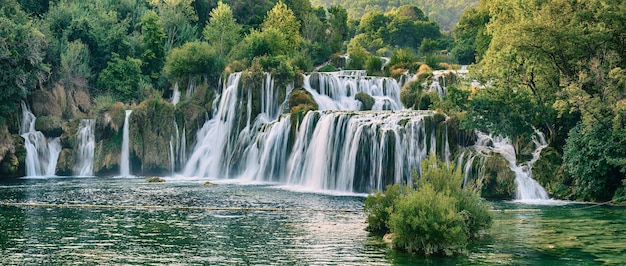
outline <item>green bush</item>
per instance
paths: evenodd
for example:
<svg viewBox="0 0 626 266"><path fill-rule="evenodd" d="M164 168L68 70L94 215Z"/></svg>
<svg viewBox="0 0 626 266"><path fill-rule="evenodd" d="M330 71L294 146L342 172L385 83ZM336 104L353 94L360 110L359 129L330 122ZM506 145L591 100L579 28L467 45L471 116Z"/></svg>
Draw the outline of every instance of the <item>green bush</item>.
<svg viewBox="0 0 626 266"><path fill-rule="evenodd" d="M322 67L317 71L319 72L332 72L337 71L337 70L336 66L332 63L330 63Z"/></svg>
<svg viewBox="0 0 626 266"><path fill-rule="evenodd" d="M367 220L367 230L371 232L380 233L385 233L389 231L389 228L387 224L390 216L393 211L393 205L399 197L407 193L407 187L397 184L389 185L384 192L376 191L371 195L367 197L364 201L365 208L368 213Z"/></svg>
<svg viewBox="0 0 626 266"><path fill-rule="evenodd" d="M462 188L463 178L461 172L453 166L439 161L432 155L422 162L422 176L414 175L415 181L411 188L398 185L389 186L384 193L377 192L367 198L364 202L364 208L368 215L367 219L368 225L367 230L374 232L389 232L393 235L392 244L395 249L426 255L436 254L449 256L464 252L468 244L479 236L481 232L492 224L492 218L489 205L481 198L476 190L472 188Z"/></svg>
<svg viewBox="0 0 626 266"><path fill-rule="evenodd" d="M460 212L457 211L459 205L457 199L445 193L438 193L435 189L432 184L423 184L420 188L418 193L414 191L394 202L395 210L389 217L389 223L391 231L393 234L393 247L402 250L413 253L422 253L426 255L438 253L442 253L446 255L451 255L463 249L468 241L464 231L463 218Z"/></svg>
<svg viewBox="0 0 626 266"><path fill-rule="evenodd" d="M371 96L368 94L364 92L359 92L355 95L355 99L361 102L362 104L361 110L371 110L375 103L375 99Z"/></svg>

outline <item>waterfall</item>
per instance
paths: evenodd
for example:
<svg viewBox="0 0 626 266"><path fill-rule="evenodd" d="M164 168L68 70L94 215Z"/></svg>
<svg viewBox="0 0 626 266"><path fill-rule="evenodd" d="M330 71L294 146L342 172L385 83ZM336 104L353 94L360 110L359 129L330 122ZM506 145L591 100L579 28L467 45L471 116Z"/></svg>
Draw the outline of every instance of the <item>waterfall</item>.
<svg viewBox="0 0 626 266"><path fill-rule="evenodd" d="M508 138L494 137L477 131L478 140L476 140L475 149L479 154L488 155L492 153L500 154L509 164L509 168L515 173L515 182L517 186L516 195L516 200L545 200L549 198L547 193L543 187L536 181L532 177L532 168L534 164L539 158L541 152L547 145L544 135L537 130L537 137L533 136L532 140L536 148L532 153L533 157L530 161L518 165L516 161L516 151Z"/></svg>
<svg viewBox="0 0 626 266"><path fill-rule="evenodd" d="M186 164L183 174L185 176L191 176L221 178L225 176L227 171L224 166L228 163L228 158L232 156L234 144L232 140L238 135L235 131L235 122L240 110L240 102L237 98L237 89L241 76L241 72L230 75L222 95L219 96L220 100L218 109L213 118L205 123L203 127L197 132L197 143L192 154Z"/></svg>
<svg viewBox="0 0 626 266"><path fill-rule="evenodd" d="M129 117L133 110L125 110L125 119L123 129L123 135L122 148L120 162L120 176L130 176L130 164L129 155L130 151L129 144Z"/></svg>
<svg viewBox="0 0 626 266"><path fill-rule="evenodd" d="M30 111L24 102L21 103L23 119L19 130L21 137L23 137L25 141L26 157L26 176L51 176L55 175L57 162L61 149L60 138L54 138L48 141L42 132L35 130L36 117Z"/></svg>
<svg viewBox="0 0 626 266"><path fill-rule="evenodd" d="M362 76L361 72L337 73L316 73L305 77L303 87L309 91L320 105L320 111L308 112L299 125L292 125L288 114L281 114L287 102L276 97L278 91L268 73L262 81L260 105L261 113L256 117L251 117L251 90L246 91L240 88L241 73L232 74L225 84L213 115L197 133L197 142L183 170L183 176L228 179L236 178L248 182L270 182L291 185L315 191L360 192L369 192L375 189L383 190L386 185L394 183L409 183L414 170L419 171L421 161L430 153L441 152L440 156L449 158L448 143L442 143L437 147L436 131L432 111L397 111L402 108L399 98L400 87L394 79ZM353 98L357 92L365 92L376 98L378 111L358 111L361 103ZM286 94L293 88L288 85ZM447 142L446 136L440 141Z"/></svg>
<svg viewBox="0 0 626 266"><path fill-rule="evenodd" d="M313 190L328 190L346 192L369 192L376 189L381 190L387 185L394 183L410 183L413 170L419 171L421 162L428 154L427 133L424 119L432 116L434 112L426 111L366 112L327 111L308 112L303 121L287 165L287 184L300 185Z"/></svg>
<svg viewBox="0 0 626 266"><path fill-rule="evenodd" d="M364 92L371 96L376 100L372 110L399 110L403 109L400 99L400 91L401 87L395 79L390 78L362 76L365 73L356 72L343 72L315 73L305 76L304 88L311 93L318 104L320 110L360 110L361 102L355 99L355 95L359 92Z"/></svg>
<svg viewBox="0 0 626 266"><path fill-rule="evenodd" d="M76 142L77 146L76 153L76 163L74 167L74 175L79 176L93 176L93 163L95 143L95 119L84 119L80 122L76 137Z"/></svg>
<svg viewBox="0 0 626 266"><path fill-rule="evenodd" d="M177 105L179 103L180 99L180 94L181 94L178 83L177 81L174 86L173 92L172 94L171 101L173 105Z"/></svg>

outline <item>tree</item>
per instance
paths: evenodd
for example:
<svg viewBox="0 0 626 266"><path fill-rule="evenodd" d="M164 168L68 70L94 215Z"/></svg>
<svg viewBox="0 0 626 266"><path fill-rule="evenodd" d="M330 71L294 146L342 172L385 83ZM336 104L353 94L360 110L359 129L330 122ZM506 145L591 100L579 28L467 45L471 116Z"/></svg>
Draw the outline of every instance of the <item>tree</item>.
<svg viewBox="0 0 626 266"><path fill-rule="evenodd" d="M165 33L167 37L165 48L168 51L185 43L196 39L197 31L196 23L198 19L198 17L193 8L192 4L194 0L150 0L151 4L158 8Z"/></svg>
<svg viewBox="0 0 626 266"><path fill-rule="evenodd" d="M329 45L332 52L336 53L341 51L343 47L343 42L347 39L348 35L348 27L347 23L348 19L347 11L343 7L339 6L334 6L328 9L329 15L329 32Z"/></svg>
<svg viewBox="0 0 626 266"><path fill-rule="evenodd" d="M63 83L71 83L75 85L79 85L86 86L88 81L93 76L89 64L90 57L88 48L79 40L71 42L68 42L65 50L61 55L61 67L60 71L61 77L65 82Z"/></svg>
<svg viewBox="0 0 626 266"><path fill-rule="evenodd" d="M486 28L490 19L489 10L484 6L486 5L482 3L480 7L467 9L463 14L453 31L455 46L452 51L453 54L461 64L469 64L481 60L488 47L491 40L491 35L488 34Z"/></svg>
<svg viewBox="0 0 626 266"><path fill-rule="evenodd" d="M300 27L300 23L297 19L292 10L291 10L280 0L267 14L267 16L262 25L262 30L267 31L271 29L275 29L276 30L285 36L287 43L291 50L295 50L299 46L301 42Z"/></svg>
<svg viewBox="0 0 626 266"><path fill-rule="evenodd" d="M97 82L100 89L107 91L115 95L117 99L123 102L140 101L140 85L142 78L141 66L142 64L141 60L129 57L123 59L118 55L114 53L111 58L106 67L99 75Z"/></svg>
<svg viewBox="0 0 626 266"><path fill-rule="evenodd" d="M234 20L232 11L229 6L221 1L219 1L217 7L210 12L210 17L209 22L204 29L203 34L204 38L211 44L216 47L219 54L223 57L228 54L230 50L241 38L242 27Z"/></svg>
<svg viewBox="0 0 626 266"><path fill-rule="evenodd" d="M167 77L173 80L184 80L190 78L204 75L208 78L207 82L210 84L217 84L222 72L224 71L224 63L222 58L217 51L206 42L189 42L180 47L173 49L167 57L164 70Z"/></svg>
<svg viewBox="0 0 626 266"><path fill-rule="evenodd" d="M236 58L241 59L246 59L250 61L257 57L264 56L277 56L286 54L293 48L288 45L287 37L281 32L274 28L263 31L259 31L255 30L246 36L237 48L237 53Z"/></svg>
<svg viewBox="0 0 626 266"><path fill-rule="evenodd" d="M166 36L159 17L158 17L157 13L151 10L147 12L141 19L143 48L142 58L143 64L142 68L144 73L154 80L158 79L158 77L163 66L165 58L165 52L164 41L167 36Z"/></svg>
<svg viewBox="0 0 626 266"><path fill-rule="evenodd" d="M6 119L18 110L19 102L25 99L37 86L41 87L43 83L47 80L50 69L48 65L44 63L44 52L47 44L45 40L45 36L33 25L33 23L21 9L18 3L14 0L0 0L0 70L0 87L3 91L0 95L0 124L4 124Z"/></svg>

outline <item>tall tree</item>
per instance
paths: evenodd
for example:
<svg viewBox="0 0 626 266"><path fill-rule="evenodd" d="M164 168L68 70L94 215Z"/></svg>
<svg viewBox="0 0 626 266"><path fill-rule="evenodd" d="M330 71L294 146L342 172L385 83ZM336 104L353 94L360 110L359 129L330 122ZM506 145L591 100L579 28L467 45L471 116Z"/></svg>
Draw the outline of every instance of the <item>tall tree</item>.
<svg viewBox="0 0 626 266"><path fill-rule="evenodd" d="M185 43L196 39L197 35L197 29L196 24L198 17L193 8L192 4L194 0L150 0L152 5L156 6L158 8L165 33L167 37L165 48L168 51Z"/></svg>
<svg viewBox="0 0 626 266"><path fill-rule="evenodd" d="M3 91L0 94L0 124L5 123L7 118L11 116L18 108L19 102L25 99L37 86L41 87L43 83L47 80L50 69L48 65L43 62L44 58L44 53L46 45L45 37L37 28L33 26L33 23L21 9L18 3L14 0L0 0L0 70L0 89Z"/></svg>
<svg viewBox="0 0 626 266"><path fill-rule="evenodd" d="M329 22L330 26L329 40L329 44L332 52L340 52L343 46L343 42L347 39L349 31L347 23L348 23L348 18L347 11L343 7L339 6L334 6L329 8Z"/></svg>
<svg viewBox="0 0 626 266"><path fill-rule="evenodd" d="M142 67L143 73L149 76L154 80L157 79L163 66L165 59L165 51L164 42L167 37L165 33L159 17L156 12L150 10L141 18L143 48L142 59L143 64Z"/></svg>
<svg viewBox="0 0 626 266"><path fill-rule="evenodd" d="M287 7L281 0L267 13L267 16L262 25L262 30L265 31L272 29L274 29L283 34L284 34L288 45L294 50L298 47L301 42L300 27L300 23L294 14L292 10Z"/></svg>
<svg viewBox="0 0 626 266"><path fill-rule="evenodd" d="M232 10L229 5L225 4L220 0L217 7L210 12L210 17L209 22L204 29L203 34L204 38L212 45L217 48L218 53L222 56L227 55L230 50L241 38L242 26L237 23L233 16Z"/></svg>

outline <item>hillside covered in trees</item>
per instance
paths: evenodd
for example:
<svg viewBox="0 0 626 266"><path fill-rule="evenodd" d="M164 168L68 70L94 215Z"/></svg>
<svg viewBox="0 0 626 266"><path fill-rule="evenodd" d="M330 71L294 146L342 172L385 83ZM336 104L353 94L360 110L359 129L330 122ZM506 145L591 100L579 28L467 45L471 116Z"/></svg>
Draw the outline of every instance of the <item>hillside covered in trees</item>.
<svg viewBox="0 0 626 266"><path fill-rule="evenodd" d="M431 19L437 22L441 26L442 30L447 31L453 29L455 25L463 13L466 8L475 6L479 0L398 0L394 1L382 0L310 0L314 6L321 5L329 7L332 6L340 5L347 9L349 17L353 19L357 19L370 12L386 12L404 5L409 5L418 7Z"/></svg>

